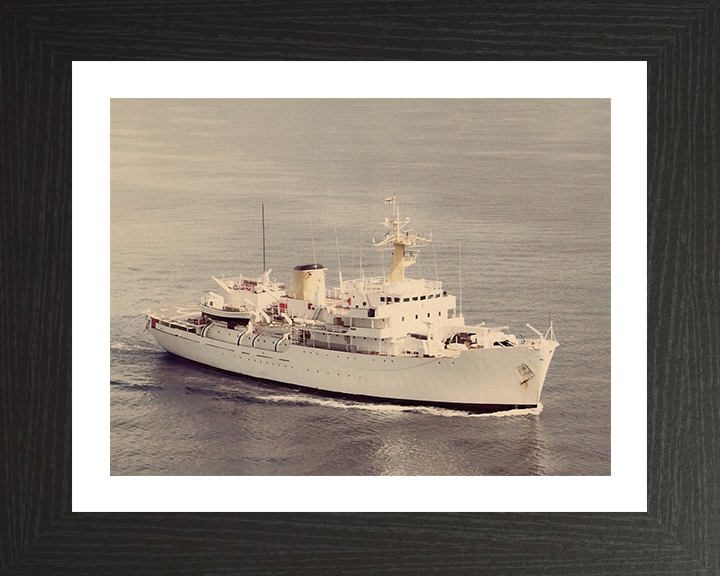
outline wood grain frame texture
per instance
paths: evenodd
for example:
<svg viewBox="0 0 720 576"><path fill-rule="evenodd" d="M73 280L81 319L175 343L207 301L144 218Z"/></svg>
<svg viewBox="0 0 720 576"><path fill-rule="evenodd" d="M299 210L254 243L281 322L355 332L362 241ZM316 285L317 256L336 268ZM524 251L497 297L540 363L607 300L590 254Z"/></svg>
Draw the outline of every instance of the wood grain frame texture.
<svg viewBox="0 0 720 576"><path fill-rule="evenodd" d="M48 3L7 0L0 6L0 167L1 209L0 352L0 572L4 574L429 574L444 573L536 575L720 574L720 409L718 190L720 163L720 38L718 1L656 2L431 3L427 2L288 2L151 0ZM384 60L642 60L648 62L648 513L502 514L72 514L71 507L71 61L75 60L167 60L182 60Z"/></svg>

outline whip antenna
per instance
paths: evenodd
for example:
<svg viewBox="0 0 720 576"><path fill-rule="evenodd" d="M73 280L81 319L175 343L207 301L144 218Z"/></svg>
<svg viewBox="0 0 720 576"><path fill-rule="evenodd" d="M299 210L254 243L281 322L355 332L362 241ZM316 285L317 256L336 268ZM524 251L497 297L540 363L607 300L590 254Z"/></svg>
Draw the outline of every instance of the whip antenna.
<svg viewBox="0 0 720 576"><path fill-rule="evenodd" d="M343 285L341 269L339 250L338 240L337 233L336 225L334 224L335 233L336 245L336 250L338 262L338 269L339 277L340 289L342 292L343 288Z"/></svg>
<svg viewBox="0 0 720 576"><path fill-rule="evenodd" d="M461 246L461 241L459 244L459 271L460 291L459 295L460 305L460 314L462 317L462 269Z"/></svg>
<svg viewBox="0 0 720 576"><path fill-rule="evenodd" d="M360 275L362 279L364 277L363 268L363 252L362 248L363 242L363 223L361 219L361 225L360 246Z"/></svg>
<svg viewBox="0 0 720 576"><path fill-rule="evenodd" d="M312 219L310 220L311 230L311 236L313 251L313 258L314 264L317 264L316 254L315 250L314 235L313 228Z"/></svg>
<svg viewBox="0 0 720 576"><path fill-rule="evenodd" d="M261 203L262 217L262 235L263 257L263 272L267 271L266 270L266 256L265 233L265 228L264 207L264 203Z"/></svg>

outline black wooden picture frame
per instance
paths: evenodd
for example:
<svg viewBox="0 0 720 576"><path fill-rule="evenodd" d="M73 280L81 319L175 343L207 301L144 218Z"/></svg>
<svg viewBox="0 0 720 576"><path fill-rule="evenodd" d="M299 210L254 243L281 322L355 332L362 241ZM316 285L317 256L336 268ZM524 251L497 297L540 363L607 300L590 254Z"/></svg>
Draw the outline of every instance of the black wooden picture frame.
<svg viewBox="0 0 720 576"><path fill-rule="evenodd" d="M10 574L375 574L379 573L560 574L715 574L720 572L720 356L716 350L720 326L718 212L720 160L720 19L717 0L699 2L509 3L350 2L292 3L151 1L137 5L108 0L74 4L27 3L9 0L0 5L0 188L3 192L0 228L0 439L0 572ZM72 62L80 60L641 60L648 65L648 513L299 514L71 513L72 136L71 132Z"/></svg>

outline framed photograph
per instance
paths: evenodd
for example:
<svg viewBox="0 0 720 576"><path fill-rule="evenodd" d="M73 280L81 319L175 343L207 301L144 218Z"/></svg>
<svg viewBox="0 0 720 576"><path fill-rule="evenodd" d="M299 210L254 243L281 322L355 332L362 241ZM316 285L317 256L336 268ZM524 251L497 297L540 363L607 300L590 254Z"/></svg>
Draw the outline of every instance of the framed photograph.
<svg viewBox="0 0 720 576"><path fill-rule="evenodd" d="M616 279L644 270L645 241L620 215L637 222L645 216L645 125L622 119L621 92L636 95L634 117L645 117L645 64L584 66L583 94L602 93L606 98L584 98L560 84L555 89L568 98L534 98L533 91L548 93L546 85L511 86L508 77L557 76L542 65L460 65L442 82L445 98L434 94L437 65L389 63L315 66L271 63L264 67L228 64L206 79L244 77L281 97L255 98L233 82L207 91L226 98L112 98L110 110L110 255L111 474L115 476L609 476L611 472L611 241L624 246L624 258L616 255ZM296 98L284 84L273 89L262 79L295 75L325 95L328 74L352 95L360 83L379 97ZM625 322L644 323L645 281L624 286L615 306ZM614 392L621 406L643 404L645 398L623 399L623 393L644 393L644 367L618 350L618 363L630 385ZM85 74L93 85L128 87L133 79L104 66ZM611 202L611 101L614 110L616 183L615 202ZM644 459L644 430L633 425L638 438L639 463ZM382 98L400 86L417 98ZM487 84L523 98L497 98ZM93 195L102 181L75 189ZM139 397L152 415L138 419ZM483 79L482 85L456 82L469 76ZM80 227L98 220L77 214ZM611 236L611 204L615 209L615 237ZM80 103L77 118L94 106ZM633 82L620 69L634 67ZM79 87L85 65L74 72ZM142 80L139 95L153 84Z"/></svg>
<svg viewBox="0 0 720 576"><path fill-rule="evenodd" d="M52 16L12 4L3 10L4 84L15 86L3 109L3 141L18 148L2 168L11 198L4 216L6 300L28 311L38 329L5 325L3 407L6 446L6 517L0 565L10 573L176 571L267 573L402 570L513 573L711 573L718 568L717 500L712 493L716 452L712 298L715 161L713 101L715 6L587 8L570 27L566 7L550 5L524 14L482 8L469 25L454 8L455 32L436 35L424 14L334 14L338 25L314 34L304 15L289 13L311 54L251 5L208 12L210 38L178 24L162 37L110 5L84 20L72 8ZM193 366L164 386L175 412L155 413L166 425L154 429L141 399L157 393L157 376L178 369L146 339L133 342L135 305L193 296L209 288L207 280L239 273L211 267L234 263L234 242L253 247L248 264L265 273L260 246L286 269L322 260L361 280L394 264L363 250L385 234L372 229L390 199L412 211L412 232L433 234L411 270L429 278L453 272L463 315L496 323L492 291L517 292L522 302L505 310L516 325L525 309L545 319L549 303L560 351L562 307L582 309L587 326L565 316L572 369L564 374L559 356L548 372L544 394L554 401L516 416L464 418L414 407L393 416L319 398L300 418L291 416L295 392L247 382L205 385L205 368ZM234 60L330 59L327 48L360 17L359 38L375 38L381 21L418 25L434 54L390 35L378 48L342 49L342 60L446 58L450 62L188 62L201 56ZM318 439L322 449L311 455L308 440L294 439L274 464L267 456L220 449L244 404L259 400L275 403L261 424L234 432L246 439L273 430L287 439L295 429ZM515 282L502 284L501 265L530 261L512 258L521 245L537 251L539 264L559 272L534 286L540 306ZM500 37L477 39L480 29L503 30L509 21L518 32L511 51ZM475 461L459 448L480 428L486 436ZM233 187L242 188L239 226L227 226L239 202L222 203ZM471 181L483 186L498 212L466 192ZM197 449L198 428L217 441L215 453ZM508 250L495 240L484 253L479 241L495 233L507 236ZM507 130L505 134L478 141L482 128ZM273 246L265 246L260 219L272 231ZM540 42L527 22L546 22ZM477 270L483 262L498 280L491 282ZM534 337L513 331L510 346ZM210 146L220 133L227 138L225 150ZM511 169L503 153L525 156ZM140 355L154 354L153 363L137 366ZM253 132L256 149L238 139ZM480 231L475 228L480 213L490 215ZM471 287L482 287L487 297L473 298ZM561 386L550 392L554 368ZM432 141L423 154L416 141ZM531 181L539 194L522 192ZM374 424L377 436L361 433Z"/></svg>

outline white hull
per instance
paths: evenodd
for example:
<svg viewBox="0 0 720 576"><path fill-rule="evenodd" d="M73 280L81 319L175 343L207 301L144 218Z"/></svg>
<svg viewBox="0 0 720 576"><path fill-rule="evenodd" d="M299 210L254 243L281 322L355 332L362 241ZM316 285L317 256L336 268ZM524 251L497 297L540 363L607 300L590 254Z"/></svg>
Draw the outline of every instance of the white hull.
<svg viewBox="0 0 720 576"><path fill-rule="evenodd" d="M261 348L237 343L242 331L227 331L226 341L201 336L195 333L159 324L149 329L160 346L178 356L226 371L337 394L428 404L488 406L494 409L534 406L538 404L543 384L556 342L543 340L511 347L498 347L464 350L455 358L404 356L389 356L352 353L315 348L283 342L278 352L268 343ZM525 364L534 374L525 382L523 373L517 368Z"/></svg>

